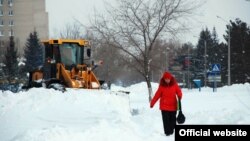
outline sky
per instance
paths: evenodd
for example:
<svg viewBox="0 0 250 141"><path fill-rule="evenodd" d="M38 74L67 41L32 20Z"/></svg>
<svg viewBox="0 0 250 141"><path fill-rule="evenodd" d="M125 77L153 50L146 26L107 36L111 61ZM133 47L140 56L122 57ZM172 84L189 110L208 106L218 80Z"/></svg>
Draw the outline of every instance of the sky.
<svg viewBox="0 0 250 141"><path fill-rule="evenodd" d="M207 27L211 32L214 26L218 34L219 40L225 42L223 38L223 33L225 35L226 25L229 20L235 20L235 18L239 18L243 21L250 25L250 15L249 17L250 9L250 1L246 0L203 0L205 3L196 12L194 19L194 22L190 23L191 27L190 31L184 33L179 37L181 41L186 42L197 43L198 37L201 30ZM75 21L74 19L76 19L82 23L88 25L89 23L89 18L94 16L94 11L103 12L105 8L104 5L104 1L111 2L115 0L69 0L46 0L46 8L49 15L49 23L50 37L54 37L59 30L60 32L60 27L64 27L65 24L71 23ZM225 20L218 19L217 16L221 17Z"/></svg>
<svg viewBox="0 0 250 141"><path fill-rule="evenodd" d="M151 110L149 107L148 96L145 81L125 88L113 85L111 86L111 90L68 89L64 93L51 89L37 88L33 88L27 91L17 93L13 93L9 91L0 92L0 140L3 141L91 141L174 141L174 135L168 136L164 135L161 113L159 109L159 100ZM201 92L197 89L182 89L183 94L182 103L182 110L186 118L185 124L194 124L198 125L211 124L220 124L227 125L234 124L241 125L250 124L250 84L236 84L219 88L214 93L212 88L201 88ZM152 83L153 93L158 89L158 83ZM122 93L118 93L119 90L130 91L129 95Z"/></svg>
<svg viewBox="0 0 250 141"><path fill-rule="evenodd" d="M219 37L220 41L226 42L225 41L223 37L223 34L225 34L226 28L226 24L228 24L230 20L234 20L233 21L237 18L238 18L245 22L250 26L250 1L242 0L207 0L205 4L202 6L200 10L201 16L197 16L197 20L201 22L197 22L195 29L194 27L193 29L195 36L193 39L186 36L187 40L192 40L198 37L200 32L202 28L208 27L208 28L211 32L214 26L215 27ZM216 17L218 16L224 19L223 20Z"/></svg>

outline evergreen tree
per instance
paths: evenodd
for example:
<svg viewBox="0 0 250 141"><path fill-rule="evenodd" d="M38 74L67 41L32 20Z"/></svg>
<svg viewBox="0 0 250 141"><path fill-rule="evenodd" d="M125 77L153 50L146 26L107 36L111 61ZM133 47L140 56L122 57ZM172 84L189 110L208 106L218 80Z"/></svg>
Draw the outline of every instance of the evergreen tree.
<svg viewBox="0 0 250 141"><path fill-rule="evenodd" d="M226 44L222 43L221 42L218 46L219 49L218 52L219 55L218 62L221 66L221 83L222 85L226 85L228 84L227 81L228 80L227 75L228 75L227 72L228 72L227 70L227 66L228 46Z"/></svg>
<svg viewBox="0 0 250 141"><path fill-rule="evenodd" d="M28 72L29 72L37 68L43 64L43 50L42 45L41 45L36 31L32 32L34 33L30 33L29 38L28 37L25 47L24 54L25 60L26 58L25 65L26 63L25 71Z"/></svg>
<svg viewBox="0 0 250 141"><path fill-rule="evenodd" d="M196 59L195 66L197 73L204 83L205 85L205 81L204 79L206 75L206 74L209 70L209 67L212 61L211 59L213 56L212 52L213 42L211 35L211 33L206 27L206 29L201 31L199 41L198 39L198 43L196 53Z"/></svg>
<svg viewBox="0 0 250 141"><path fill-rule="evenodd" d="M5 66L4 69L5 75L8 81L10 82L14 80L18 75L17 72L18 74L18 68L17 53L17 49L15 47L14 37L12 36L10 36L10 38L8 46L6 48L6 52L4 58L4 62Z"/></svg>
<svg viewBox="0 0 250 141"><path fill-rule="evenodd" d="M209 61L210 62L209 66L211 67L213 63L214 64L220 64L221 67L220 74L222 77L221 84L223 85L227 84L227 76L226 78L227 70L227 47L226 45L221 43L220 45L219 42L219 41L215 27L214 26L212 33L212 45L210 50L210 54ZM209 68L211 69L213 68Z"/></svg>
<svg viewBox="0 0 250 141"><path fill-rule="evenodd" d="M225 40L228 41L229 35L230 33L231 39L230 37L231 57L231 84L236 83L241 83L250 82L250 64L249 59L250 61L250 54L250 29L248 25L244 22L243 23L240 19L236 19L235 22L231 21L230 20L230 25L227 25L227 28L226 35L224 35Z"/></svg>
<svg viewBox="0 0 250 141"><path fill-rule="evenodd" d="M208 74L206 73L212 70L212 65L215 64L220 64L221 66L221 72L222 78L221 85L224 85L226 82L226 76L225 76L227 69L226 65L227 67L226 61L227 57L226 46L223 44L219 44L219 41L215 27L214 26L212 33L206 28L206 29L201 31L200 36L197 47L196 52L196 59L197 61L193 63L196 68L197 72L197 73L204 83L206 82L203 80L206 76L204 75ZM205 56L205 50L206 52L206 59Z"/></svg>
<svg viewBox="0 0 250 141"><path fill-rule="evenodd" d="M0 44L0 49L1 47L0 52L0 83L3 83L4 82L4 78L5 74L4 76L4 70L3 69L5 65L4 62L4 57L1 55L5 53L4 52L2 48L4 48L3 44Z"/></svg>
<svg viewBox="0 0 250 141"><path fill-rule="evenodd" d="M218 41L219 42L217 34L215 27L214 26L211 36L212 42L210 48L209 46L209 50L208 54L209 54L208 60L209 58L209 66L212 66L212 64L219 64L220 54L221 56L219 49L219 45Z"/></svg>

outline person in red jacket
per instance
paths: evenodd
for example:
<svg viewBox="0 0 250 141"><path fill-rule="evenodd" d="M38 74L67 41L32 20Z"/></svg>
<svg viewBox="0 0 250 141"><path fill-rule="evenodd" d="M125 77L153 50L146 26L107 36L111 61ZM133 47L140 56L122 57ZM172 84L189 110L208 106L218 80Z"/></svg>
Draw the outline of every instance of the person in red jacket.
<svg viewBox="0 0 250 141"><path fill-rule="evenodd" d="M177 104L177 96L180 101L182 97L182 92L175 79L170 72L165 72L162 77L160 81L159 87L150 103L150 108L154 108L153 107L158 100L160 99L160 107L159 107L162 113L162 116L164 131L167 136L173 134L175 128L176 122Z"/></svg>

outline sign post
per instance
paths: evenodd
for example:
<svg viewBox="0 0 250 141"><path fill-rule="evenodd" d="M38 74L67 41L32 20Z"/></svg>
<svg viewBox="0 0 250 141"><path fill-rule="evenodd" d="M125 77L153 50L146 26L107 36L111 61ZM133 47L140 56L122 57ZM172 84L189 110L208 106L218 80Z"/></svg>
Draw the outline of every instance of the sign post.
<svg viewBox="0 0 250 141"><path fill-rule="evenodd" d="M216 92L217 88L217 82L221 82L221 74L220 73L221 69L221 65L219 64L213 64L212 67L212 71L208 73L208 80L209 82L213 82L213 92Z"/></svg>

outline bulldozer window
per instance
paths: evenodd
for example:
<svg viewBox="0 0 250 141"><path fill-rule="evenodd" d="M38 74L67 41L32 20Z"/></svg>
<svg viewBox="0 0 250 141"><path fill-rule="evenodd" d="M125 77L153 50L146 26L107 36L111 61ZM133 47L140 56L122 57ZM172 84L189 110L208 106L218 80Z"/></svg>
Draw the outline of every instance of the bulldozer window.
<svg viewBox="0 0 250 141"><path fill-rule="evenodd" d="M45 46L45 58L52 58L53 54L52 56L53 52L52 54L53 50L52 51L53 48L47 44Z"/></svg>
<svg viewBox="0 0 250 141"><path fill-rule="evenodd" d="M57 63L60 62L61 62L60 54L59 47L58 46L54 46L53 49L53 59L55 59Z"/></svg>
<svg viewBox="0 0 250 141"><path fill-rule="evenodd" d="M61 60L63 64L68 65L77 64L76 60L77 56L77 45L73 44L63 44L63 46L62 44L60 48L61 52Z"/></svg>

